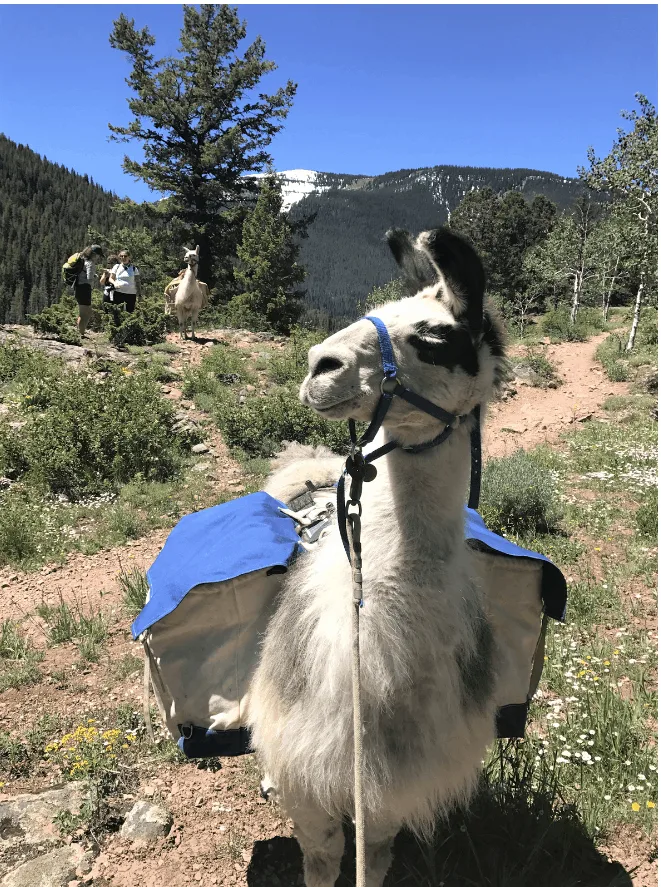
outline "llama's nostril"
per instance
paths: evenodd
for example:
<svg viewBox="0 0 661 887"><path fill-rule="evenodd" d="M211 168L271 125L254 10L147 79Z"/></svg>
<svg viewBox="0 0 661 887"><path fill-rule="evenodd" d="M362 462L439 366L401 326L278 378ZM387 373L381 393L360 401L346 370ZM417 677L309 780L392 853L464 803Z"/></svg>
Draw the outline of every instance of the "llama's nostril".
<svg viewBox="0 0 661 887"><path fill-rule="evenodd" d="M334 371L342 367L342 362L332 357L323 357L316 365L313 370L312 375L315 376Z"/></svg>

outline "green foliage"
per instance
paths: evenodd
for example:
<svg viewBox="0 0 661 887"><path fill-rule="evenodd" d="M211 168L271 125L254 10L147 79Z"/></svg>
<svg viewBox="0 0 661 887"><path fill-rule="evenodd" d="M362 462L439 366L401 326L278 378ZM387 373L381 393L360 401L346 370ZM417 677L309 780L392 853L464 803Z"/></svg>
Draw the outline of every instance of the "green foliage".
<svg viewBox="0 0 661 887"><path fill-rule="evenodd" d="M61 165L50 162L27 147L0 135L0 323L24 323L28 315L38 315L44 308L57 299L62 291L61 266L71 254L82 249L87 242L86 231L88 223L105 230L111 224L113 195L92 183L87 175L79 175Z"/></svg>
<svg viewBox="0 0 661 887"><path fill-rule="evenodd" d="M402 279L396 278L381 286L374 287L370 292L365 301L364 305L359 305L359 311L362 313L367 313L379 305L390 302L397 301L409 295L409 294Z"/></svg>
<svg viewBox="0 0 661 887"><path fill-rule="evenodd" d="M217 344L205 353L199 366L187 369L184 376L183 392L186 397L193 398L200 408L211 412L217 403L227 396L228 386L251 381L253 376L244 353L225 344Z"/></svg>
<svg viewBox="0 0 661 887"><path fill-rule="evenodd" d="M29 316L29 321L36 332L52 336L67 344L80 345L81 341L80 336L76 327L77 308L75 300L70 294L64 294L59 302L45 308L38 314Z"/></svg>
<svg viewBox="0 0 661 887"><path fill-rule="evenodd" d="M604 329L604 322L600 313L594 309L584 308L580 309L576 322L572 324L569 307L563 307L548 311L542 318L540 324L543 333L550 338L552 342L582 342Z"/></svg>
<svg viewBox="0 0 661 887"><path fill-rule="evenodd" d="M635 515L636 526L641 535L651 540L656 540L658 535L658 494L656 488L649 488L645 493L642 502L637 509Z"/></svg>
<svg viewBox="0 0 661 887"><path fill-rule="evenodd" d="M118 580L123 596L124 605L131 615L137 615L142 609L146 602L148 591L148 585L146 576L144 572L135 567L128 571L122 568L119 575Z"/></svg>
<svg viewBox="0 0 661 887"><path fill-rule="evenodd" d="M38 615L46 625L48 642L53 645L75 641L81 655L84 660L95 662L99 661L99 647L106 639L108 635L108 622L106 616L100 611L88 612L77 598L71 605L60 596L59 601L54 607L42 602L36 609Z"/></svg>
<svg viewBox="0 0 661 887"><path fill-rule="evenodd" d="M237 251L239 262L233 273L242 291L228 304L228 314L237 324L259 329L272 329L280 333L288 333L302 312L302 293L294 288L305 278L305 271L297 262L299 248L294 239L295 233L302 233L300 225L295 227L282 212L282 197L280 180L275 173L269 173L262 181L256 205L243 224L242 240Z"/></svg>
<svg viewBox="0 0 661 887"><path fill-rule="evenodd" d="M300 403L295 385L272 389L267 397L251 397L242 405L229 400L219 405L215 417L228 445L240 448L252 456L269 457L274 455L281 449L283 441L295 441L312 445L324 444L339 453L347 449L348 434L344 423L326 421Z"/></svg>
<svg viewBox="0 0 661 887"><path fill-rule="evenodd" d="M623 118L633 123L631 130L618 129L617 138L610 153L604 159L598 159L592 146L588 150L589 167L579 171L582 178L591 189L609 193L613 199L623 228L627 233L628 248L623 258L637 289L635 310L627 350L633 349L636 334L635 319L640 312L643 301L652 302L656 299L658 260L658 116L655 108L643 94L637 93L636 97L640 109L622 113Z"/></svg>
<svg viewBox="0 0 661 887"><path fill-rule="evenodd" d="M512 299L515 293L526 289L526 276L522 260L526 251L547 237L555 224L556 206L545 197L538 195L529 204L520 192L511 190L500 196L489 187L469 191L451 215L450 227L468 238L475 245L484 263L490 292L499 293L506 302Z"/></svg>
<svg viewBox="0 0 661 887"><path fill-rule="evenodd" d="M519 450L511 456L488 461L483 473L481 512L487 525L494 531L509 534L523 534L535 532L547 533L556 529L563 513L556 481L552 472L532 453Z"/></svg>
<svg viewBox="0 0 661 887"><path fill-rule="evenodd" d="M161 398L158 385L145 374L123 369L113 371L101 381L70 370L56 381L40 385L24 402L26 424L20 429L4 428L0 440L0 465L26 475L33 482L74 499L84 494L99 493L139 477L149 480L165 480L176 475L182 464L182 444L173 430L174 414L172 405Z"/></svg>
<svg viewBox="0 0 661 887"><path fill-rule="evenodd" d="M602 363L610 381L617 382L628 381L630 377L630 371L628 363L625 358L626 354L623 343L619 335L613 333L598 346L595 353L596 358Z"/></svg>
<svg viewBox="0 0 661 887"><path fill-rule="evenodd" d="M36 664L41 657L24 634L17 623L10 619L5 619L0 624L0 692L9 689L36 683L40 680L41 676ZM0 733L0 764L4 755L9 755L9 749L3 746L3 734Z"/></svg>
<svg viewBox="0 0 661 887"><path fill-rule="evenodd" d="M316 330L307 330L301 327L294 327L283 351L279 352L274 351L268 361L266 369L269 379L280 386L289 382L301 383L307 374L308 370L308 352L311 347L322 342L326 337L324 333Z"/></svg>
<svg viewBox="0 0 661 887"><path fill-rule="evenodd" d="M530 381L533 387L545 388L552 387L558 387L561 383L554 366L543 353L536 351L529 346L526 351L526 355L522 358L518 358L514 361L515 365L528 368L532 373Z"/></svg>
<svg viewBox="0 0 661 887"><path fill-rule="evenodd" d="M110 44L127 55L132 69L128 81L132 94L128 102L133 120L126 126L110 126L112 137L120 141L135 140L140 144L144 158L141 162L125 157L124 171L146 183L152 190L170 195L150 212L161 228L169 228L167 236L200 245L200 279L212 286L230 278L229 268L240 233L243 211L235 209L249 190L256 191L256 184L244 175L260 171L271 159L266 149L273 136L279 132L291 106L296 87L290 82L270 96L258 84L276 65L265 57L265 45L259 37L241 53L239 48L246 36L246 27L232 6L209 4L183 7L183 23L176 55L157 59L151 51L157 41L146 26L140 29L122 13L114 23Z"/></svg>
<svg viewBox="0 0 661 887"><path fill-rule="evenodd" d="M152 298L139 298L133 313L128 313L123 309L118 310L119 324L109 326L109 337L111 342L118 347L151 345L163 342L168 328L168 317L164 314L162 299Z"/></svg>

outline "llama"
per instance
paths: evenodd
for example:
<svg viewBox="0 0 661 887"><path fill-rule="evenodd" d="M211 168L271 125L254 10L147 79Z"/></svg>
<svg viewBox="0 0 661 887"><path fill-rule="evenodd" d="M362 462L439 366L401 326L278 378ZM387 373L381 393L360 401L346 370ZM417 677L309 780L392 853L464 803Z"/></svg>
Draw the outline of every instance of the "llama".
<svg viewBox="0 0 661 887"><path fill-rule="evenodd" d="M367 887L380 887L390 865L392 840L402 826L428 836L438 815L469 799L487 746L495 738L495 651L469 549L464 540L464 502L470 475L470 420L458 425L444 443L414 455L398 447L378 462L377 478L364 486L362 501L364 606L360 614L364 761L363 767ZM248 716L254 746L284 809L295 822L295 833L304 854L305 887L333 887L339 874L343 847L342 818L354 813L351 663L352 574L338 533L331 533L312 556L301 556L286 575L277 608L265 634L260 662L251 685ZM415 295L374 309L390 334L401 384L457 416L489 402L503 374L504 348L501 327L488 309L483 311L484 271L470 244L443 228L422 233L416 240L400 229L387 233L391 250L412 284ZM309 350L309 373L301 386L300 400L325 418L370 421L379 398L383 372L375 327L363 318ZM436 419L395 397L374 446L395 439L402 447L433 441L443 426ZM299 462L299 484L312 475L316 483L331 480L338 462L320 449ZM266 488L275 497L293 489L299 449L287 454Z"/></svg>
<svg viewBox="0 0 661 887"><path fill-rule="evenodd" d="M197 267L199 263L199 244L194 251L186 248L184 262L188 265L181 282L177 287L174 299L174 308L178 321L181 338L186 340L186 326L189 318L191 323L191 337L195 341L195 326L199 313L208 302L208 290L205 284L197 282Z"/></svg>

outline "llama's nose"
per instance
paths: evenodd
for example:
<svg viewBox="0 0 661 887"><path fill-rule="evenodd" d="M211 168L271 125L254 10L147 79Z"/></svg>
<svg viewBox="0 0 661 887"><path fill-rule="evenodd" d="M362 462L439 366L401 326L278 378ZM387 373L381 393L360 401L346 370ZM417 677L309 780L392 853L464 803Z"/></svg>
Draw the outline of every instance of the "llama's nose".
<svg viewBox="0 0 661 887"><path fill-rule="evenodd" d="M342 368L343 364L342 361L334 357L320 355L318 359L314 362L312 364L310 372L312 377L314 377L333 372Z"/></svg>

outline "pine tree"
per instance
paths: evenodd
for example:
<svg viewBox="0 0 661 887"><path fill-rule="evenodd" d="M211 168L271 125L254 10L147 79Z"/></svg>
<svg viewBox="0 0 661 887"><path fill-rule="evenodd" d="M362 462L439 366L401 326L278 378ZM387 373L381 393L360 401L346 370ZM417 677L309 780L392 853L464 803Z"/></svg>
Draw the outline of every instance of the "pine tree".
<svg viewBox="0 0 661 887"><path fill-rule="evenodd" d="M303 293L294 288L304 280L306 270L297 263L299 248L295 235L305 235L301 225L290 222L282 212L282 197L280 180L272 171L263 179L256 205L244 222L242 240L237 252L240 263L233 272L243 292L233 298L228 307L232 316L259 328L265 326L280 333L288 333L300 316L303 309L301 302Z"/></svg>
<svg viewBox="0 0 661 887"><path fill-rule="evenodd" d="M183 240L200 245L200 278L211 286L227 280L242 221L242 208L247 194L257 191L256 183L244 174L257 172L271 161L266 148L288 114L297 87L290 81L271 96L257 91L258 83L277 66L265 57L265 45L259 36L241 55L237 48L246 35L246 23L239 20L236 9L223 5L208 4L200 7L183 6L184 19L177 56L156 59L150 50L157 41L146 27L139 30L123 13L115 22L110 44L128 55L133 68L127 82L134 93L128 104L134 119L126 126L110 126L114 138L120 141L138 140L145 156L142 163L125 156L123 167L131 175L144 181L151 189L169 196L154 212L175 231L178 226Z"/></svg>

